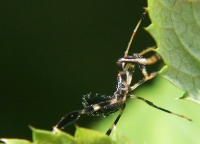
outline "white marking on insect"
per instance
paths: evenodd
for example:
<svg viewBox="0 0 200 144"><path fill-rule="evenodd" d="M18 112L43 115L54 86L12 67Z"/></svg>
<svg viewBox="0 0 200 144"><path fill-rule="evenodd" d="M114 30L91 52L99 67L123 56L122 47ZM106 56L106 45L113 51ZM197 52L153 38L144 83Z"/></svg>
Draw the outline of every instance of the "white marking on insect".
<svg viewBox="0 0 200 144"><path fill-rule="evenodd" d="M100 109L102 107L98 104L97 104L93 105L94 112L95 111L96 111Z"/></svg>

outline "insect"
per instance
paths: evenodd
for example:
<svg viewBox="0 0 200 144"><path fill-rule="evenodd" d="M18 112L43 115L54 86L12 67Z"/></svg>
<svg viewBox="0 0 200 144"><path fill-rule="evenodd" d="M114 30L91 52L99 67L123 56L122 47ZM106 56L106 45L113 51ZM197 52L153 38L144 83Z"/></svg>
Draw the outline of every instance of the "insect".
<svg viewBox="0 0 200 144"><path fill-rule="evenodd" d="M155 63L161 59L161 56L157 53L152 56L149 58L143 58L143 55L149 52L154 50L154 48L149 48L145 50L140 53L135 53L132 55L128 55L129 49L133 39L143 19L147 12L146 10L145 10L142 15L132 34L123 58L121 58L116 62L117 64L118 69L117 82L117 86L116 90L113 95L109 96L104 95L97 93L90 93L86 95L83 95L82 99L83 101L82 103L84 108L81 110L76 110L69 113L63 117L61 119L54 128L55 131L57 129L55 128L61 129L73 123L78 120L80 116L86 114L92 116L104 116L104 117L108 116L113 113L119 111L119 114L112 125L111 126L107 131L106 134L109 135L112 131L114 127L118 122L125 108L126 102L126 100L131 98L134 99L138 99L143 101L149 105L153 107L163 111L186 119L190 121L192 121L191 119L183 115L178 114L157 106L155 105L151 102L141 97L131 94L129 93L132 91L142 84L146 81L151 79L155 77L157 74L157 72L153 72L149 74L148 73L146 69L145 65L150 65ZM136 66L138 66L142 73L144 77L136 83L132 85L131 86L132 79L134 72Z"/></svg>

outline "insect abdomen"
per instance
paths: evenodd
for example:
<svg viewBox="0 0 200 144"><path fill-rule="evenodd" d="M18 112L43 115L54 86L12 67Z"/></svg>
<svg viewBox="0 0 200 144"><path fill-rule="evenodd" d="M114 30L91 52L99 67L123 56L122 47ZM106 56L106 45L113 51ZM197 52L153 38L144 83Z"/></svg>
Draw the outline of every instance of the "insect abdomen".
<svg viewBox="0 0 200 144"><path fill-rule="evenodd" d="M99 93L90 93L86 95L83 95L82 99L83 101L82 103L84 108L86 108L95 104L98 104L101 108L99 110L95 111L95 110L90 113L88 113L88 115L93 116L104 116L104 117L108 116L113 113L114 113L120 109L121 103L117 102L109 105L104 106L103 102L104 103L109 101L112 102L113 98L113 96L109 96L103 95Z"/></svg>

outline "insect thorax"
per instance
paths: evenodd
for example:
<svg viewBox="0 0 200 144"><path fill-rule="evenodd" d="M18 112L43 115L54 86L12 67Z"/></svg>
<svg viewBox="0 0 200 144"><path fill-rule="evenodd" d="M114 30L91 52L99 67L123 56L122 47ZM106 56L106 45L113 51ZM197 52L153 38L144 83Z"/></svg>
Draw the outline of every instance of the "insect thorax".
<svg viewBox="0 0 200 144"><path fill-rule="evenodd" d="M82 103L84 108L85 108L89 107L95 104L97 104L101 106L101 108L100 109L96 111L92 111L91 113L88 113L88 115L93 116L104 116L104 117L108 116L113 113L114 113L120 109L121 103L122 102L116 102L105 106L102 104L106 102L110 102L111 103L113 99L115 99L116 95L110 96L103 95L99 93L90 93L86 95L83 95L82 100L83 100ZM117 98L120 99L120 97Z"/></svg>

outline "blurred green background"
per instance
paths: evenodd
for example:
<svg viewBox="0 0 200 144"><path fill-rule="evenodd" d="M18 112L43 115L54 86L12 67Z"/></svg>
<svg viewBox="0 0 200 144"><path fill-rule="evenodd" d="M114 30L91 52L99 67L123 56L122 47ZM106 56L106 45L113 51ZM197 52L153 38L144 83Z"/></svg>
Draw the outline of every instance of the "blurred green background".
<svg viewBox="0 0 200 144"><path fill-rule="evenodd" d="M115 63L117 59L122 57L132 32L143 11L142 8L147 6L146 1L135 1L131 0L127 1L63 1L42 1L18 0L20 1L0 1L0 97L1 101L0 110L0 137L13 137L31 139L31 133L28 125L43 129L51 130L61 117L70 111L82 108L81 101L82 95L91 92L98 92L103 94L110 95L115 91L117 71ZM156 139L166 137L170 140L172 135L176 140L176 134L172 134L171 128L176 127L180 128L178 134L182 133L186 134L191 133L194 140L200 133L191 129L185 130L185 125L197 128L197 119L192 123L180 118L174 117L154 109L139 101L134 100L127 103L127 108L122 118L119 123L119 129L126 135L139 143L153 143ZM150 100L164 107L184 114L192 118L199 112L199 107L191 102L185 101L174 101L173 98L181 96L182 92L174 93L171 87L164 86L155 81L143 86L136 91L137 94ZM131 52L139 52L147 47L156 45L154 41L151 37L142 27L148 26L150 22L147 16L139 29L132 45ZM88 128L90 124L103 126L97 129L103 132L110 126L116 115L114 115L109 118L101 120L98 124L96 123L100 118L84 116L76 124ZM73 125L66 128L67 132L73 133L74 127ZM188 104L190 109L185 108ZM165 126L169 131L164 130ZM151 88L152 83L155 88ZM185 105L179 106L180 103ZM107 119L109 122L103 121ZM196 114L192 115L193 111ZM161 113L162 116L157 116Z"/></svg>

